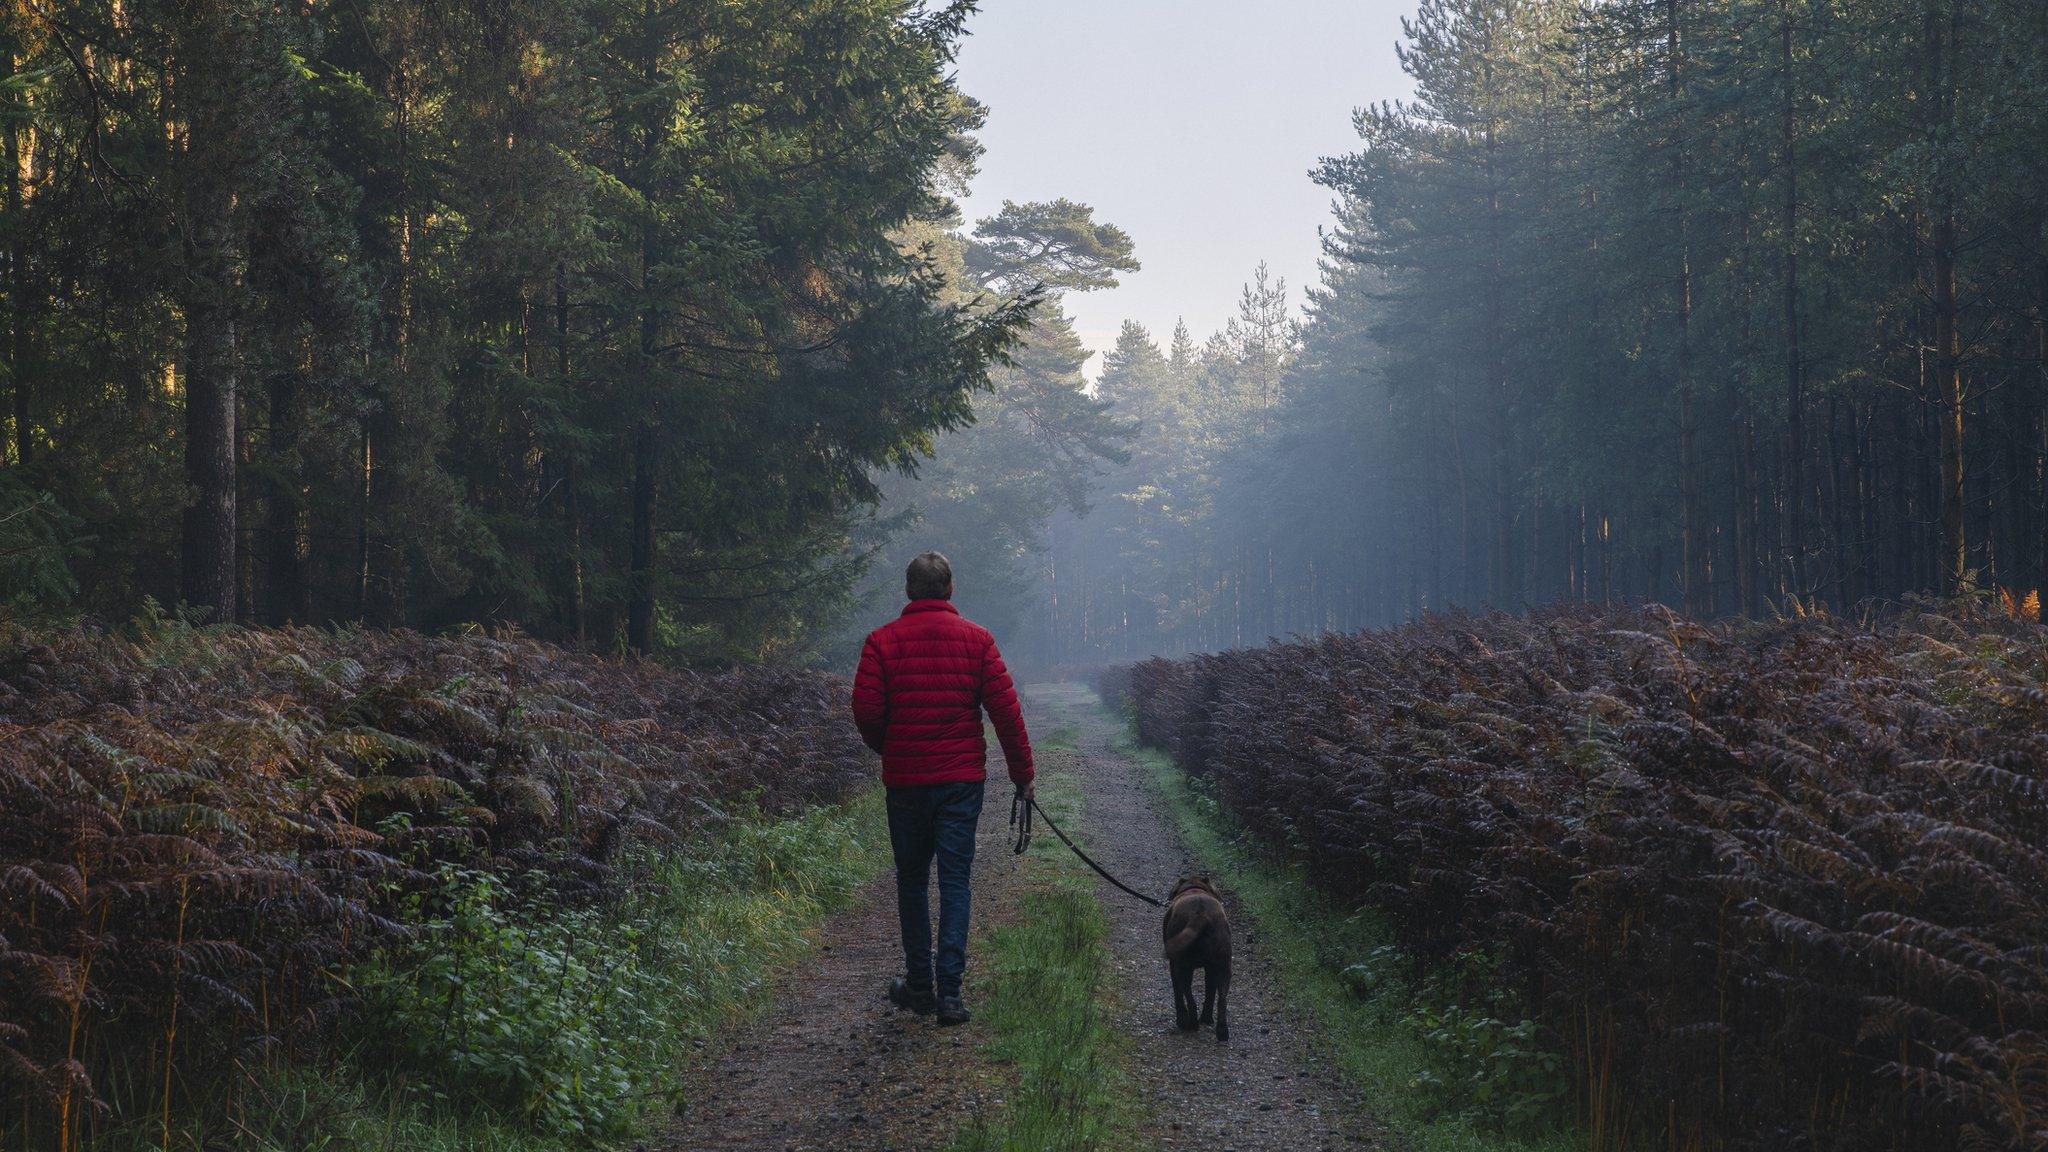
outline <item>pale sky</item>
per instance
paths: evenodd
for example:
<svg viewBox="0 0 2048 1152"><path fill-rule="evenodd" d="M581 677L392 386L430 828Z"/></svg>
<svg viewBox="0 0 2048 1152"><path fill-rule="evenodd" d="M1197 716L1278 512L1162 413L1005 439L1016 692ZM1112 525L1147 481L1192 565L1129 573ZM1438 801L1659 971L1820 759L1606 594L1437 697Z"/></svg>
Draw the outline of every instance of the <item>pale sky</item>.
<svg viewBox="0 0 2048 1152"><path fill-rule="evenodd" d="M984 0L959 59L961 88L990 107L980 175L963 207L969 222L994 213L1005 198L1022 201L1065 197L1094 205L1097 216L1131 233L1143 268L1115 290L1068 296L1083 339L1098 351L1111 347L1123 319L1138 319L1164 345L1181 316L1199 341L1224 323L1261 258L1286 279L1293 306L1315 278L1319 226L1329 219L1330 195L1307 177L1318 158L1355 149L1351 115L1356 106L1407 96L1410 87L1393 54L1402 16L1413 11L1413 0Z"/></svg>

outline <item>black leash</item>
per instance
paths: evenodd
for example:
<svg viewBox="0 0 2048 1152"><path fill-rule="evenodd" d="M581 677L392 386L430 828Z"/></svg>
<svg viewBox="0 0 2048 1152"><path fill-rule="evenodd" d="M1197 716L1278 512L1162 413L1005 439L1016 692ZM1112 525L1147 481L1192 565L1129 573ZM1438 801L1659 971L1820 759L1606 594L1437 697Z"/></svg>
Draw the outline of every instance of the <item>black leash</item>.
<svg viewBox="0 0 2048 1152"><path fill-rule="evenodd" d="M1070 849L1079 859L1116 888L1154 907L1164 907L1163 901L1135 890L1114 876L1080 849L1053 821L1035 799L1026 799L1020 794L1013 794L1010 824L1019 829L1014 854L1022 855L1029 847L1034 809L1058 839Z"/></svg>

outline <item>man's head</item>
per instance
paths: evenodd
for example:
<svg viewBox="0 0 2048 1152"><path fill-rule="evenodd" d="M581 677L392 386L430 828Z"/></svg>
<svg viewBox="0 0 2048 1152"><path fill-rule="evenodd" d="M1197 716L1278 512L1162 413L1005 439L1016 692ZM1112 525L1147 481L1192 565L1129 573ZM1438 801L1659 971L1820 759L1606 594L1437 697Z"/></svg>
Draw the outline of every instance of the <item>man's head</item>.
<svg viewBox="0 0 2048 1152"><path fill-rule="evenodd" d="M949 601L954 591L950 564L945 556L935 551L928 551L914 558L909 564L906 575L906 593L910 600L936 599Z"/></svg>

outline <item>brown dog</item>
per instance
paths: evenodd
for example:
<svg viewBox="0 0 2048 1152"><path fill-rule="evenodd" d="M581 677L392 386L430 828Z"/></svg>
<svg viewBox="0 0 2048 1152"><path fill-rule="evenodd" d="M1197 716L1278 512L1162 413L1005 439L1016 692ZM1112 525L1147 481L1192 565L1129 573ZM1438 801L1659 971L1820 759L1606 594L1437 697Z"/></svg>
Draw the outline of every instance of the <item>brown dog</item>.
<svg viewBox="0 0 2048 1152"><path fill-rule="evenodd" d="M1166 906L1163 934L1174 994L1176 1026L1190 1032L1213 1020L1217 1041L1228 1040L1227 1005L1231 973L1232 940L1227 915L1215 888L1206 876L1190 875L1179 879ZM1204 1001L1198 1016L1192 989L1193 974L1198 967L1204 971Z"/></svg>

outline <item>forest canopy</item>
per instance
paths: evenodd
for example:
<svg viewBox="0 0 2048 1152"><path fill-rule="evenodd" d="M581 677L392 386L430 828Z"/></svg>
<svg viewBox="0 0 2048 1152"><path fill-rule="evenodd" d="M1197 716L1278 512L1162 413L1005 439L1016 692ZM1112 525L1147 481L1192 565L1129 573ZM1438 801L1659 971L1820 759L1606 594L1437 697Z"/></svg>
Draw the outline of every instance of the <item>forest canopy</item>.
<svg viewBox="0 0 2048 1152"><path fill-rule="evenodd" d="M1231 329L1205 344L1126 327L1099 386L1139 427L1132 465L1109 476L1088 519L1056 526L1045 568L1057 619L1042 630L1054 664L1237 646L1275 635L1386 625L1442 608L1656 600L1699 617L1840 608L1917 593L2004 593L2024 616L2048 572L2048 6L1999 0L1423 0L1398 51L1414 97L1357 111L1358 148L1314 169L1336 200L1320 283L1295 321L1255 283Z"/></svg>
<svg viewBox="0 0 2048 1152"><path fill-rule="evenodd" d="M963 293L919 228L952 217L949 193L971 173L981 109L954 87L950 63L972 3L515 0L511 3L268 5L142 2L11 7L0 28L4 43L6 468L0 472L0 574L15 605L128 614L147 596L221 622L513 623L554 639L715 659L776 651L843 598L862 557L847 539L889 469L913 467L934 433L970 420L970 400L1037 300L1031 289Z"/></svg>
<svg viewBox="0 0 2048 1152"><path fill-rule="evenodd" d="M955 556L964 608L997 629L1027 667L1082 664L1389 623L1447 607L1657 600L1701 618L1999 589L2022 614L2048 568L2048 14L2018 0L1425 0L1403 27L1412 98L1357 110L1358 146L1305 172L1333 195L1321 276L1302 302L1261 269L1217 333L1124 328L1091 384L1089 348L1061 302L1138 270L1139 240L1071 199L1011 204L969 223L953 204L974 175L982 110L951 78L970 3L577 0L262 8L144 3L21 7L5 18L4 458L0 473L0 603L122 617L150 596L222 621L516 624L546 638L709 661L834 657L895 598L898 555L934 546Z"/></svg>

